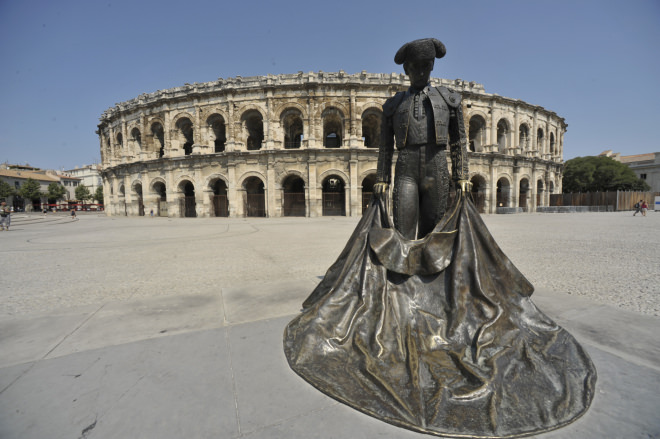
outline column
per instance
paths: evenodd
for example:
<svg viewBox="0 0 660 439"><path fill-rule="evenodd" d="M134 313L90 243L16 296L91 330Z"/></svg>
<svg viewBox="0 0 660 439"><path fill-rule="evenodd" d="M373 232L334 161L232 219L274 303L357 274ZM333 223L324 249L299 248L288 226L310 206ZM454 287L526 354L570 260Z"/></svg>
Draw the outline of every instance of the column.
<svg viewBox="0 0 660 439"><path fill-rule="evenodd" d="M358 162L357 154L353 152L349 161L350 194L349 198L350 200L350 212L347 212L347 215L354 216L359 216L360 211L359 206L362 204L358 202L358 166L357 168Z"/></svg>

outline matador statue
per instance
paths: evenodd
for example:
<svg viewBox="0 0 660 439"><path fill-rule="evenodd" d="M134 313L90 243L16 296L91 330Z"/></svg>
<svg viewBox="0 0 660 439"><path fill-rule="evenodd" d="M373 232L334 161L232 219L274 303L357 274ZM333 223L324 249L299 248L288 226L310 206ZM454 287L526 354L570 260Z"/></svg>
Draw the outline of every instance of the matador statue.
<svg viewBox="0 0 660 439"><path fill-rule="evenodd" d="M597 374L590 357L573 336L537 308L531 299L534 287L499 248L470 198L466 140L460 94L443 87L430 87L429 80L435 59L445 56L445 46L435 38L408 42L396 53L395 62L403 65L412 86L388 100L383 107L382 142L380 147L375 194L342 252L303 304L303 311L285 327L283 348L291 369L320 391L360 411L394 425L437 436L469 438L515 438L552 430L569 424L585 413L593 399ZM385 199L390 184L394 145L399 150L393 186L393 225ZM448 169L447 150L451 156L452 177ZM449 193L455 188L454 201L448 206Z"/></svg>
<svg viewBox="0 0 660 439"><path fill-rule="evenodd" d="M452 164L452 180L465 189L468 184L467 140L464 127L460 94L445 87L432 87L429 81L435 58L442 58L446 52L445 46L438 39L429 38L412 41L402 46L395 55L395 63L402 64L411 84L407 91L398 93L384 103L377 176L378 180L374 190L379 195L387 190L391 180L391 168L394 146L399 150L393 190L393 214L395 226L406 239L423 238L434 228L446 211L449 191L451 187L446 154L450 152Z"/></svg>

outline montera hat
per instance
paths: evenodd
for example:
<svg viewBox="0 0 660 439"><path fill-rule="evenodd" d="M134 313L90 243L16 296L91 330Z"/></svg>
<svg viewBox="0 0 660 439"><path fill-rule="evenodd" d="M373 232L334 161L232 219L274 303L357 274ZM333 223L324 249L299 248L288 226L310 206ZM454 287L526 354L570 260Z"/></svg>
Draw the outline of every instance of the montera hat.
<svg viewBox="0 0 660 439"><path fill-rule="evenodd" d="M431 60L435 58L442 58L446 53L446 48L442 42L434 38L426 38L412 41L405 44L398 50L394 58L395 63L400 65L407 61L422 60Z"/></svg>

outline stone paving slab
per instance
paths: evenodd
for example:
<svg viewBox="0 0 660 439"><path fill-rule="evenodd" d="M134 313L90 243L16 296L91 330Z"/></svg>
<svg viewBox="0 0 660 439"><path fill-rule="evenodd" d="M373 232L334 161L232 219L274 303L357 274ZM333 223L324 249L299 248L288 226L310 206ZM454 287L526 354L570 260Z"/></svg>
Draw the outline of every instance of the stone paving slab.
<svg viewBox="0 0 660 439"><path fill-rule="evenodd" d="M138 301L107 306L106 314L82 309L78 317L87 321L70 337L71 347L62 342L60 354L44 356L38 349L32 361L0 368L0 382L5 390L0 395L0 437L4 439L23 438L105 438L128 437L161 438L199 437L248 438L397 438L428 437L380 422L334 401L311 387L288 368L282 349L282 330L294 315L270 317L279 313L266 302L256 314L267 317L261 320L225 326L209 316L220 309L218 305L194 328L176 323L195 320L200 306L181 307L178 317L173 311L177 300L165 296L151 302ZM589 352L598 370L597 394L592 407L583 418L559 430L536 436L545 439L574 438L644 438L660 436L660 419L656 416L660 401L660 356L657 352L657 319L605 306L595 306L587 300L545 291L537 291L535 304L574 334ZM303 300L310 280L302 280L297 284L280 283L286 291L297 290ZM47 328L27 317L24 322L14 321L14 328ZM3 339L3 348L21 344L24 337ZM234 318L228 305L228 321L239 320L243 309L235 306L238 317ZM641 352L639 346L649 346L649 353ZM107 337L105 347L91 348L103 344L104 333ZM249 296L246 303L260 303ZM158 328L173 328L163 334ZM272 283L258 289L274 288Z"/></svg>
<svg viewBox="0 0 660 439"><path fill-rule="evenodd" d="M419 438L430 437L391 426L340 404L317 391L289 369L281 347L284 328L341 250L356 221L348 218L243 220L118 218L82 216L79 222L28 224L2 236L0 251L12 251L7 260L19 276L0 271L0 283L8 288L0 296L13 302L0 317L0 439L81 438L89 439L130 438ZM557 431L535 436L542 439L660 438L660 318L546 287L554 284L550 278L532 297L539 308L568 330L583 344L596 364L599 376L593 406L582 419ZM592 228L624 230L631 219L615 214L592 215L588 221L560 216L486 217L502 244L521 266L534 262L527 244L538 234L526 223L557 234L561 246L570 245L573 238L560 231L568 224L582 237ZM648 272L657 253L645 252L643 271ZM627 240L617 235L613 247L630 250ZM649 222L638 222L649 233L658 227ZM608 278L603 277L603 292L612 292ZM46 284L42 273L59 273ZM592 241L583 241L576 248L586 251ZM522 271L541 278L531 266ZM627 252L611 255L618 261ZM72 289L71 278L81 280ZM591 277L575 280L577 286Z"/></svg>

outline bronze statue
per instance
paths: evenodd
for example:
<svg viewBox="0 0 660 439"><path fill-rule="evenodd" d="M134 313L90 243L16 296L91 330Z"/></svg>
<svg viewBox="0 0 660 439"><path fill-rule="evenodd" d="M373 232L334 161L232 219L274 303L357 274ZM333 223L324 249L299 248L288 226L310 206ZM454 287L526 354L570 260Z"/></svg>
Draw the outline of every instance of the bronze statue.
<svg viewBox="0 0 660 439"><path fill-rule="evenodd" d="M386 191L390 182L390 172L395 138L399 155L396 167L393 194L393 214L395 226L404 237L411 239L424 237L433 229L445 213L450 186L446 154L449 149L451 156L453 181L468 186L467 138L465 133L460 94L443 87L431 87L429 81L435 58L442 58L446 53L445 45L436 39L428 38L407 43L399 49L395 57L396 64L402 64L411 84L407 91L398 93L383 104L383 120L381 126L381 141L377 173L379 182L375 186L374 191L380 194Z"/></svg>
<svg viewBox="0 0 660 439"><path fill-rule="evenodd" d="M284 334L284 352L292 369L320 391L364 413L405 428L434 435L479 438L518 437L555 429L574 421L588 409L594 394L596 371L587 353L569 333L537 309L530 298L534 288L499 248L469 198L467 157L459 94L446 89L427 87L434 57L444 56L444 46L438 40L426 39L406 44L397 54L395 61L403 64L411 80L411 89L388 100L384 106L383 142L380 151L376 194L339 257L303 304L303 312L289 323ZM394 228L383 199L388 187L394 140L399 151L394 184ZM451 152L453 181L457 187L455 201L447 207L450 184L445 155L448 146Z"/></svg>

